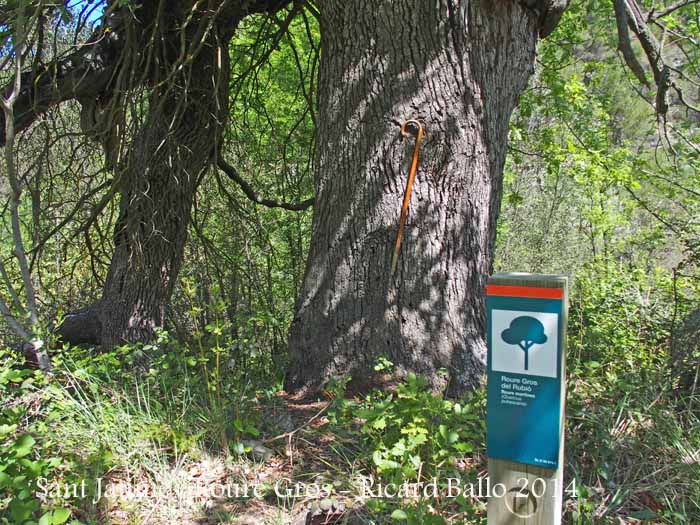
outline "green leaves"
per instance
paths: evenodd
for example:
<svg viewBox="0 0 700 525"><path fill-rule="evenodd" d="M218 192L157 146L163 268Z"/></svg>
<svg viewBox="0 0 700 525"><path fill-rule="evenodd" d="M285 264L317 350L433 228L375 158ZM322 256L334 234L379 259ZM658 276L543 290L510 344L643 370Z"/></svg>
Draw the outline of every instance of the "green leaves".
<svg viewBox="0 0 700 525"><path fill-rule="evenodd" d="M25 434L17 439L12 448L14 452L15 458L20 458L25 456L31 453L33 445L37 442L35 440L31 435Z"/></svg>
<svg viewBox="0 0 700 525"><path fill-rule="evenodd" d="M375 450L372 455L372 459L374 463L377 468L378 472L383 473L400 468L402 466L398 462L393 460L387 459L388 454L387 451Z"/></svg>
<svg viewBox="0 0 700 525"><path fill-rule="evenodd" d="M12 368L8 366L0 370L0 386L8 383L21 383L31 372L31 371Z"/></svg>
<svg viewBox="0 0 700 525"><path fill-rule="evenodd" d="M482 416L472 412L473 403L465 405L444 400L430 391L425 381L410 373L404 382L398 385L394 394L376 392L351 411L347 408L346 417L355 416L364 420L360 430L365 437L365 445L370 451L372 462L378 473L400 481L416 479L420 471L424 478L437 474L440 468L455 459L474 450L476 445L471 440L481 441L483 427Z"/></svg>
<svg viewBox="0 0 700 525"><path fill-rule="evenodd" d="M483 391L478 391L458 402L449 401L431 391L424 379L413 374L408 374L391 392L373 391L362 401L347 400L338 405L331 419L332 431L342 435L350 431L348 439L354 443L359 440L360 449L356 453L369 471L362 474L369 475L392 493L410 493L418 486L434 479L439 493L446 487L442 485L446 479L469 475L456 466L475 463L472 458L465 461L465 456L483 448L485 399ZM448 522L441 516L443 511L452 515L464 511L464 518L476 516L473 503L464 498L451 499L439 503L430 497L417 500L399 498L371 498L367 503L368 509L377 513L378 522L383 523L387 520L418 525L444 525ZM382 359L374 370L391 373L392 364Z"/></svg>
<svg viewBox="0 0 700 525"><path fill-rule="evenodd" d="M405 521L409 518L406 512L400 509L397 509L392 512L391 517L394 520L401 521Z"/></svg>
<svg viewBox="0 0 700 525"><path fill-rule="evenodd" d="M386 424L386 419L383 417L379 417L372 422L371 425L374 429L381 430L385 429L387 425Z"/></svg>
<svg viewBox="0 0 700 525"><path fill-rule="evenodd" d="M52 474L62 462L59 458L50 457L52 440L45 435L49 432L47 421L54 411L47 399L55 392L53 385L43 385L44 390L37 390L42 382L33 370L20 369L10 354L8 359L0 349L0 397L3 401L0 405L0 523L24 524L29 523L44 523L60 525L67 522L71 512L67 509L42 509L41 501L35 496L40 478L50 479ZM40 417L28 411L30 406ZM44 514L39 518L40 511Z"/></svg>
<svg viewBox="0 0 700 525"><path fill-rule="evenodd" d="M260 431L257 428L252 421L245 420L239 417L235 417L233 421L233 425L234 429L238 432L240 436L248 436L257 437L260 435Z"/></svg>
<svg viewBox="0 0 700 525"><path fill-rule="evenodd" d="M46 513L41 517L39 521L39 525L61 525L67 522L69 518L71 513L70 509L63 508L59 508L52 511Z"/></svg>
<svg viewBox="0 0 700 525"><path fill-rule="evenodd" d="M459 439L459 433L452 431L450 432L445 425L439 425L439 431L440 435L446 443L451 444L456 443Z"/></svg>

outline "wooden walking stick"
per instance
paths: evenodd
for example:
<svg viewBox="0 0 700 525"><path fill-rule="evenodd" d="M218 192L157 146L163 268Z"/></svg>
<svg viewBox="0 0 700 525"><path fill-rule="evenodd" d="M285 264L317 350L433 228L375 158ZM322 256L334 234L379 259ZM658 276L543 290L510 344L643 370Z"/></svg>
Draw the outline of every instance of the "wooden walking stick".
<svg viewBox="0 0 700 525"><path fill-rule="evenodd" d="M414 119L411 119L404 122L401 128L401 133L404 138L408 136L407 128L410 123L417 127L416 141L413 156L406 187L401 212L399 226L395 243L391 266L391 275L395 273L397 265L403 233L408 211L412 189L418 164L420 145L424 135L424 131L420 122Z"/></svg>

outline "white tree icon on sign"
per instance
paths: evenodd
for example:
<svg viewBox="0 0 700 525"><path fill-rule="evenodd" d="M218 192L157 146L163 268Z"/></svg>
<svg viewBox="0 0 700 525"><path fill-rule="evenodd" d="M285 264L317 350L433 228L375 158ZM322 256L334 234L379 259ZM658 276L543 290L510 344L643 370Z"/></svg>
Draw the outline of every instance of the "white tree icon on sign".
<svg viewBox="0 0 700 525"><path fill-rule="evenodd" d="M491 313L491 320L492 370L537 376L557 377L558 314L538 312L502 310L494 309Z"/></svg>

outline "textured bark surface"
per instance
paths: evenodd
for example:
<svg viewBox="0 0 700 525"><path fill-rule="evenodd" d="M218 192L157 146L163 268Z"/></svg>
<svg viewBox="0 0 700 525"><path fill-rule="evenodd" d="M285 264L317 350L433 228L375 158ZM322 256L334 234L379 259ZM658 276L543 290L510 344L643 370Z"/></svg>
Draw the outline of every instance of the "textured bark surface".
<svg viewBox="0 0 700 525"><path fill-rule="evenodd" d="M170 297L182 260L194 194L203 173L214 161L227 113L229 73L227 44L240 18L233 17L221 25L207 12L187 25L182 22L189 15L186 2L166 13L157 10L155 4L137 11L140 18L129 21L127 54L121 57L123 68L133 68L123 89L135 88L141 83L151 86L145 119L114 168L119 187L119 215L114 234L114 249L101 300L83 311L68 315L59 329L60 338L73 344L100 344L106 348L129 341L148 341L153 335L154 329L163 325L165 307ZM152 37L153 27L161 27L163 39L146 54L142 51ZM188 51L186 63L179 51L181 38Z"/></svg>
<svg viewBox="0 0 700 525"><path fill-rule="evenodd" d="M215 43L207 42L185 78L175 78L174 83L188 90L170 88L163 98L151 97L151 113L133 143L121 181L120 196L120 214L115 233L115 247L100 306L101 342L107 347L126 341L149 340L156 326L162 326L165 305L170 296L181 265L193 198L199 179L214 158L225 114L228 82L228 66L224 61L218 69L217 56L227 56L226 52L218 53ZM221 85L219 93L212 93L212 85Z"/></svg>
<svg viewBox="0 0 700 525"><path fill-rule="evenodd" d="M83 311L67 316L59 330L59 335L66 341L76 344L101 344L104 349L126 342L151 340L156 327L163 326L164 314L180 269L190 220L190 213L197 186L205 172L216 160L221 137L228 115L229 63L228 44L241 20L252 13L280 9L287 1L269 0L242 3L216 2L193 13L191 0L168 2L167 10L164 2L143 4L126 33L135 62L120 58L133 69L128 75L131 88L144 84L151 88L146 118L117 167L119 185L120 211L114 234L115 247L101 300ZM160 35L160 39L153 40L154 31Z"/></svg>
<svg viewBox="0 0 700 525"><path fill-rule="evenodd" d="M181 16L165 17L172 26L173 41L166 43L160 51L166 63L153 73L155 86L149 99L149 113L133 141L123 165L120 181L120 212L114 235L115 249L106 280L102 300L97 306L101 327L101 344L107 348L127 341L146 341L152 337L154 329L163 325L165 307L169 299L181 265L195 191L203 173L215 159L227 113L229 74L227 43L238 21L232 19L225 29L205 16L191 24L189 29L178 29L188 14L184 8ZM188 49L195 49L184 68L178 65L178 46L183 31Z"/></svg>
<svg viewBox="0 0 700 525"><path fill-rule="evenodd" d="M569 0L522 0L522 4L533 11L537 17L539 36L543 38L551 34L558 24L564 12L569 4Z"/></svg>
<svg viewBox="0 0 700 525"><path fill-rule="evenodd" d="M200 5L188 0L145 2L124 7L118 6L116 0L107 0L109 16L91 39L68 57L24 73L13 122L15 132L27 128L47 109L68 99L77 99L83 106L81 125L84 131L100 139L105 149L106 165L113 169L118 185L120 211L114 234L115 246L101 301L66 317L56 332L61 340L74 344L101 344L107 348L123 342L149 340L156 327L162 325L165 309L181 266L193 198L199 181L218 156L218 147L228 114L229 65L228 45L240 21L250 14L276 11L288 4L290 0L219 0ZM117 122L102 119L112 111L123 118L123 104L131 92L145 88L150 98L135 111L147 110L143 123L132 138L119 137ZM5 133L0 131L0 146L5 144ZM13 86L6 86L0 92L5 95ZM102 114L99 123L95 111Z"/></svg>
<svg viewBox="0 0 700 525"><path fill-rule="evenodd" d="M483 291L491 268L497 216L500 204L509 117L533 69L536 40L541 27L540 16L523 4L509 1L409 1L326 0L321 3L322 60L319 83L319 122L315 169L317 190L311 247L303 288L290 332L290 366L286 381L287 390L315 394L330 378L350 375L360 390L371 381L375 359L383 354L402 371L424 373L435 387L441 386L440 368L449 371L451 392L457 393L479 382L485 359ZM390 276L390 262L413 144L413 140L400 141L399 125L411 117L423 121L427 134L414 187L397 273Z"/></svg>

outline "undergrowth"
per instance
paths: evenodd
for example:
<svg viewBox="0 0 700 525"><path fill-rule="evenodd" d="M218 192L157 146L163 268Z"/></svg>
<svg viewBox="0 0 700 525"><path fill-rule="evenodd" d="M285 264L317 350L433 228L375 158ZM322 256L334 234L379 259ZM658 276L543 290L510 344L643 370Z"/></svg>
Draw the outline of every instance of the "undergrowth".
<svg viewBox="0 0 700 525"><path fill-rule="evenodd" d="M486 500L478 487L486 474L485 441L485 395L479 390L460 400L451 400L430 391L420 377L409 375L394 387L351 399L344 394L347 378L328 387L332 400L311 425L297 419L292 429L277 427L277 415L287 409L279 393L280 370L260 353L244 355L239 341L227 335L227 326L213 323L186 344L162 332L153 344L125 346L104 354L70 347L55 355L53 375L23 369L19 356L5 350L0 357L0 524L102 524L118 512L126 523L186 522L182 512L187 504L190 518L206 515L215 523L235 523L248 502L257 501L270 511L259 523L287 523L290 513L301 506L343 501L343 508L365 523L453 524L485 522ZM602 279L600 268L578 277L570 307L565 486L565 522L575 525L633 523L700 524L700 425L697 400L680 395L670 371L669 337L671 332L670 283L635 272L608 272ZM204 502L160 501L150 494L119 505L101 500L93 503L98 481L124 486L185 484L223 468L222 478L236 484L259 479L267 489L235 499L233 507L204 508ZM316 499L280 497L274 492L274 478L283 476L294 482L320 482L324 488ZM376 371L385 372L393 365L380 358Z"/></svg>

